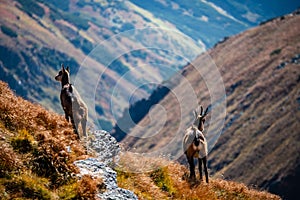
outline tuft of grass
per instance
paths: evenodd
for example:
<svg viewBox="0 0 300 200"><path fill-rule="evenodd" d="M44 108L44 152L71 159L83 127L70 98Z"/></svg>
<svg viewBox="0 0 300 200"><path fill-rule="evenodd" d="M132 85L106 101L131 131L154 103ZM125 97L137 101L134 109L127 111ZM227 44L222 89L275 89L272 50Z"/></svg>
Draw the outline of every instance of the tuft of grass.
<svg viewBox="0 0 300 200"><path fill-rule="evenodd" d="M27 153L33 150L33 146L35 142L35 141L32 135L28 133L28 131L24 129L18 131L18 135L15 137L11 138L11 144L14 150L18 151L20 153Z"/></svg>
<svg viewBox="0 0 300 200"><path fill-rule="evenodd" d="M161 167L157 169L150 173L150 177L158 187L162 190L166 192L170 195L172 196L175 192L175 188L174 190L172 179L171 179L169 174L168 169L167 167Z"/></svg>
<svg viewBox="0 0 300 200"><path fill-rule="evenodd" d="M78 172L77 168L73 165L68 152L66 152L64 144L54 138L39 141L38 147L34 150L33 154L33 158L31 162L33 172L40 176L47 177L51 180L51 186L55 188L64 184L71 180L73 175Z"/></svg>
<svg viewBox="0 0 300 200"><path fill-rule="evenodd" d="M66 185L60 188L59 194L58 194L60 199L71 200L77 199L84 200L95 199L95 194L104 186L103 180L96 179L98 180L93 179L90 175L85 175L81 178L82 179L71 184Z"/></svg>
<svg viewBox="0 0 300 200"><path fill-rule="evenodd" d="M53 195L51 191L47 188L48 180L43 178L40 178L32 174L28 173L23 173L25 174L15 175L12 179L3 181L2 183L5 187L6 193L11 197L9 198L14 198L21 197L35 199L45 199L43 200L53 199Z"/></svg>

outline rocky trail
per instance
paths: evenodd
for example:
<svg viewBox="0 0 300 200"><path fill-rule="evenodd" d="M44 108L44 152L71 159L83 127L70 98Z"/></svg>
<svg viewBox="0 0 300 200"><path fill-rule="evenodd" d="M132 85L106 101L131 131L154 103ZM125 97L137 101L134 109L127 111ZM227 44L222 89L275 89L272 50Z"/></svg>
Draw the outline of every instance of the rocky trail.
<svg viewBox="0 0 300 200"><path fill-rule="evenodd" d="M111 136L109 132L103 131L93 131L87 143L88 152L90 150L95 157L82 160L75 161L74 163L80 170L80 174L77 175L81 177L85 175L89 175L95 179L100 178L104 181L106 192L97 194L96 196L101 199L138 199L136 195L131 191L118 187L117 182L117 173L110 167L116 165L118 161L118 155L120 152L120 147L115 138Z"/></svg>

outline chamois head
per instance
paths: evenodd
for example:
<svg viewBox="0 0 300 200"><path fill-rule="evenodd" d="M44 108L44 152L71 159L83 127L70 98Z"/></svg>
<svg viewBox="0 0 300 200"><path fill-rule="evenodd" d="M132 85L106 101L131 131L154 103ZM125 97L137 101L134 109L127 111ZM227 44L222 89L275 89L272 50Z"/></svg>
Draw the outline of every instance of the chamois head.
<svg viewBox="0 0 300 200"><path fill-rule="evenodd" d="M55 80L60 81L62 83L62 87L63 86L70 83L70 74L69 76L70 71L68 65L66 69L65 69L63 64L61 65L62 67L61 69L55 77Z"/></svg>
<svg viewBox="0 0 300 200"><path fill-rule="evenodd" d="M204 129L204 124L206 116L208 112L208 106L206 109L204 113L203 112L203 108L204 107L200 106L200 113L198 113L195 109L194 112L195 118L194 123L195 127L196 125L197 127L200 131L203 131Z"/></svg>

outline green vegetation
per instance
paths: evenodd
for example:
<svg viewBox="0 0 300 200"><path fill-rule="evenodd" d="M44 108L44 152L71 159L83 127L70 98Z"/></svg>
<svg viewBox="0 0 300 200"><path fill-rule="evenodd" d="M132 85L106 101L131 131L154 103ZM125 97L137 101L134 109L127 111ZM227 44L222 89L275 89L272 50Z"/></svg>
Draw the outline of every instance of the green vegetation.
<svg viewBox="0 0 300 200"><path fill-rule="evenodd" d="M33 150L34 140L33 136L30 134L25 130L20 130L19 129L18 134L16 137L12 137L11 140L11 144L14 150L18 151L20 153L27 153Z"/></svg>
<svg viewBox="0 0 300 200"><path fill-rule="evenodd" d="M1 25L1 31L5 34L10 37L15 38L18 36L16 32L8 27L4 25Z"/></svg>
<svg viewBox="0 0 300 200"><path fill-rule="evenodd" d="M131 51L130 53L133 57L138 58L144 59L143 60L147 58L147 53L145 51L141 50L133 50L135 51Z"/></svg>
<svg viewBox="0 0 300 200"><path fill-rule="evenodd" d="M50 6L57 8L55 9L60 9L64 11L68 11L69 9L70 0L63 0L65 1L57 0L38 0L38 1L47 5L52 5Z"/></svg>
<svg viewBox="0 0 300 200"><path fill-rule="evenodd" d="M127 22L125 23L123 23L120 29L121 33L122 32L134 29L136 27L132 24Z"/></svg>
<svg viewBox="0 0 300 200"><path fill-rule="evenodd" d="M79 13L67 13L59 11L60 10L51 9L50 18L50 19L54 21L62 19L69 22L70 23L74 25L78 28L80 29L87 30L90 26L87 19L83 18Z"/></svg>
<svg viewBox="0 0 300 200"><path fill-rule="evenodd" d="M113 61L108 67L110 69L116 72L122 76L124 74L129 71L129 67L123 64L122 61L121 61L117 59Z"/></svg>
<svg viewBox="0 0 300 200"><path fill-rule="evenodd" d="M80 48L85 54L89 54L93 49L93 44L91 42L84 38L80 37L77 37L69 41L77 48Z"/></svg>
<svg viewBox="0 0 300 200"><path fill-rule="evenodd" d="M167 167L161 167L156 170L150 173L150 176L151 178L158 187L162 190L167 192L171 195L173 195L175 192L175 188L174 190L173 184L168 171Z"/></svg>
<svg viewBox="0 0 300 200"><path fill-rule="evenodd" d="M0 59L4 65L5 67L9 67L10 68L16 66L20 63L21 59L18 54L13 51L10 49L4 46L1 46L0 44ZM10 59L13 57L15 59Z"/></svg>
<svg viewBox="0 0 300 200"><path fill-rule="evenodd" d="M80 65L73 57L69 57L66 53L61 52L54 49L51 49L46 47L42 47L37 53L37 55L36 55L44 65L53 67L54 68L59 64L64 63L67 65L69 65L71 69L71 74L76 74ZM26 56L23 57L26 58Z"/></svg>
<svg viewBox="0 0 300 200"><path fill-rule="evenodd" d="M2 183L5 187L8 194L7 196L15 197L20 196L27 198L36 199L45 199L43 200L53 199L52 196L51 192L46 186L48 183L47 179L42 178L38 177L33 174L26 174L29 172L22 174L13 176L12 179L1 180L1 185Z"/></svg>
<svg viewBox="0 0 300 200"><path fill-rule="evenodd" d="M270 56L277 55L281 53L281 49L277 49L273 50L270 54Z"/></svg>
<svg viewBox="0 0 300 200"><path fill-rule="evenodd" d="M45 12L43 8L37 3L35 2L37 1L31 0L16 0L21 4L21 8L20 9L27 13L30 16L32 16L32 13L42 18L45 14Z"/></svg>

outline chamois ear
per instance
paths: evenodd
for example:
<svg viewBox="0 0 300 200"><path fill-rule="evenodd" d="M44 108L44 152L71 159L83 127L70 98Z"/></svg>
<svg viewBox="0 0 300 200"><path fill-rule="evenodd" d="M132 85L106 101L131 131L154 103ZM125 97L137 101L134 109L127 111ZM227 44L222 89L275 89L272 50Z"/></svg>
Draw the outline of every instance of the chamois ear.
<svg viewBox="0 0 300 200"><path fill-rule="evenodd" d="M62 71L65 72L64 64L61 64Z"/></svg>
<svg viewBox="0 0 300 200"><path fill-rule="evenodd" d="M203 116L206 116L208 113L208 108L210 107L207 107L205 111Z"/></svg>
<svg viewBox="0 0 300 200"><path fill-rule="evenodd" d="M66 68L66 72L67 70L70 74L70 69L68 65Z"/></svg>
<svg viewBox="0 0 300 200"><path fill-rule="evenodd" d="M200 109L201 109L200 113L201 117L203 114L203 108L201 104Z"/></svg>
<svg viewBox="0 0 300 200"><path fill-rule="evenodd" d="M195 117L196 119L198 115L196 111L196 110L193 111Z"/></svg>

